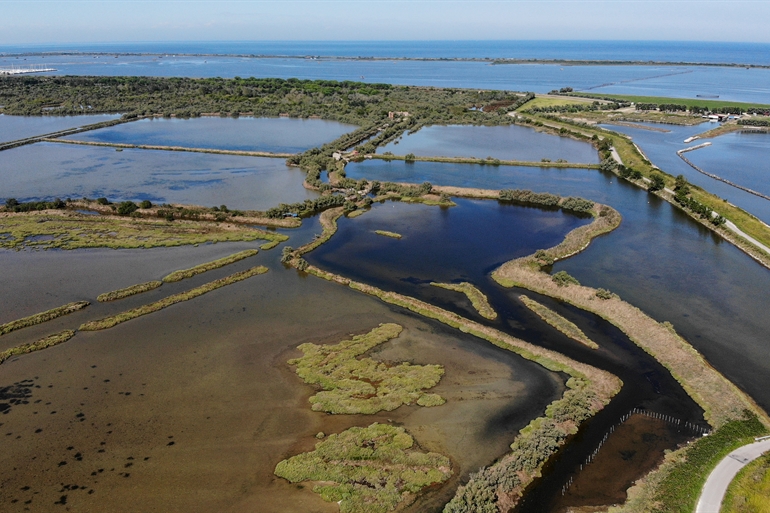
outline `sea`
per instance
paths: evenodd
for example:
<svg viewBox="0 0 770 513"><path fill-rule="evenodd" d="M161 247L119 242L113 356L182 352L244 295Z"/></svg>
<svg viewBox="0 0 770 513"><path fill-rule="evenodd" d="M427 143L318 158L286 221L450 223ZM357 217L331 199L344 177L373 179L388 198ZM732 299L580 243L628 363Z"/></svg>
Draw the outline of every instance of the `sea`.
<svg viewBox="0 0 770 513"><path fill-rule="evenodd" d="M565 87L594 93L625 94L692 98L705 97L756 103L770 103L770 70L751 66L770 66L770 45L753 43L597 41L374 41L370 42L332 41L255 41L251 42L162 42L17 45L0 46L0 68L43 66L57 70L45 73L57 75L232 77L265 77L356 81L405 85L511 90L544 93ZM560 63L495 64L489 61L470 61L461 59L498 59L503 58L531 60L634 61L635 65L571 65ZM731 67L695 65L691 63L744 65Z"/></svg>

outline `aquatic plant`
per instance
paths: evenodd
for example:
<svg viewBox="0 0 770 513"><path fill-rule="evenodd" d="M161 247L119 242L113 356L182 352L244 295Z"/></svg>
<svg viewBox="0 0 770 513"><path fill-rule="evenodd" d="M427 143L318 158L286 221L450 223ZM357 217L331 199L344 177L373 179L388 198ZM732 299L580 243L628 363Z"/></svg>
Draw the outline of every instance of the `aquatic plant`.
<svg viewBox="0 0 770 513"><path fill-rule="evenodd" d="M97 297L97 301L102 302L106 302L118 300L127 297L145 292L160 287L163 283L160 281L153 281L135 285L125 288L101 294Z"/></svg>
<svg viewBox="0 0 770 513"><path fill-rule="evenodd" d="M307 383L319 386L322 390L310 398L313 410L339 414L372 414L382 411L391 411L404 404L418 404L432 406L443 404L444 400L438 395L423 392L439 383L444 372L443 367L436 365L412 365L408 363L389 365L370 358L358 358L372 348L399 336L403 328L396 324L382 324L366 334L358 335L334 345L301 344L298 348L303 353L302 357L290 360L288 364L296 366L297 375Z"/></svg>
<svg viewBox="0 0 770 513"><path fill-rule="evenodd" d="M69 340L75 335L75 331L71 330L66 330L59 333L51 335L32 343L23 344L0 352L0 364L1 364L11 357L36 351L41 350L60 344Z"/></svg>
<svg viewBox="0 0 770 513"><path fill-rule="evenodd" d="M86 301L75 302L27 317L13 321L0 325L0 335L4 335L13 331L45 322L71 313L87 307L90 303Z"/></svg>
<svg viewBox="0 0 770 513"><path fill-rule="evenodd" d="M188 291L173 295L152 303L145 305L111 316L98 320L86 322L79 327L80 331L96 331L110 328L116 325L141 316L158 311L174 304L192 299L214 290L246 279L261 274L265 273L269 270L263 266L257 266L208 283Z"/></svg>
<svg viewBox="0 0 770 513"><path fill-rule="evenodd" d="M488 301L487 297L476 287L472 284L467 282L457 283L443 283L431 282L430 285L437 287L462 293L466 295L471 302L473 306L479 313L483 317L490 320L497 319L497 314Z"/></svg>
<svg viewBox="0 0 770 513"><path fill-rule="evenodd" d="M544 305L524 295L520 295L519 298L526 306L546 322L570 338L593 349L598 349L599 345L586 336L578 326Z"/></svg>
<svg viewBox="0 0 770 513"><path fill-rule="evenodd" d="M413 501L415 494L426 487L446 481L452 474L450 459L440 454L431 452L425 454L414 447L414 439L401 427L375 423L367 427L353 427L341 433L329 435L327 439L317 443L314 451L300 454L279 462L275 469L275 474L293 483L308 481L319 482L313 489L326 501L339 503L341 513L386 513Z"/></svg>
<svg viewBox="0 0 770 513"><path fill-rule="evenodd" d="M211 270L220 268L258 254L258 250L252 249L242 251L223 258L206 263L187 269L174 271L162 279L163 283L168 283L180 281Z"/></svg>
<svg viewBox="0 0 770 513"><path fill-rule="evenodd" d="M383 236L395 239L401 239L402 235L398 233L384 230L375 230L374 233Z"/></svg>

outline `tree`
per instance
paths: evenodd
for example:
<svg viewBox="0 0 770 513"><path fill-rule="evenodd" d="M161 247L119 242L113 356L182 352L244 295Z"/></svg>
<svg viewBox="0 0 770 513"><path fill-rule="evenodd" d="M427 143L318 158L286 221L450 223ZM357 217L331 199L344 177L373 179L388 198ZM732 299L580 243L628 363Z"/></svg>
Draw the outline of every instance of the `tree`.
<svg viewBox="0 0 770 513"><path fill-rule="evenodd" d="M416 157L413 153L408 153L405 157L405 161L408 162L414 162Z"/></svg>
<svg viewBox="0 0 770 513"><path fill-rule="evenodd" d="M6 208L11 209L12 209L20 204L19 203L16 198L8 198L5 203Z"/></svg>
<svg viewBox="0 0 770 513"><path fill-rule="evenodd" d="M651 192L659 191L664 189L666 184L663 176L659 173L652 173L650 177L651 181L648 186L648 191Z"/></svg>
<svg viewBox="0 0 770 513"><path fill-rule="evenodd" d="M137 205L131 201L124 201L119 204L117 209L117 213L122 216L126 216L131 214L138 209Z"/></svg>

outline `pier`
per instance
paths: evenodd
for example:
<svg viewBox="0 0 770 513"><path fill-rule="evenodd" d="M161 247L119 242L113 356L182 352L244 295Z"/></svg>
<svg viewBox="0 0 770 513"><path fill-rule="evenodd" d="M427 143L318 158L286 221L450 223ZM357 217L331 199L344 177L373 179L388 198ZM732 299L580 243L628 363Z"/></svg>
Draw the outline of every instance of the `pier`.
<svg viewBox="0 0 770 513"><path fill-rule="evenodd" d="M50 72L54 72L58 69L47 67L43 64L33 64L22 67L17 67L13 66L9 67L4 67L0 68L0 76L5 76L26 74L37 73Z"/></svg>

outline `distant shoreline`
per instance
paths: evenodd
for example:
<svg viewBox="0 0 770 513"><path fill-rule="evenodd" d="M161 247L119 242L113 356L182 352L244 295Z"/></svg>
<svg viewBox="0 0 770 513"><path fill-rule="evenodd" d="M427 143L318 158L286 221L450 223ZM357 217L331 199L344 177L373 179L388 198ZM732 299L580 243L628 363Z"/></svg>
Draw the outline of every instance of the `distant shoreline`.
<svg viewBox="0 0 770 513"><path fill-rule="evenodd" d="M285 59L339 61L407 61L430 62L476 62L494 65L538 64L547 65L580 66L679 66L717 67L759 69L770 69L770 64L728 63L729 62L713 63L684 61L624 60L600 60L547 59L497 58L469 57L409 57L357 56L305 55L262 54L193 53L155 52L89 52L67 51L44 52L0 53L2 58L25 57L88 56L109 57L172 57L240 58L263 59Z"/></svg>

